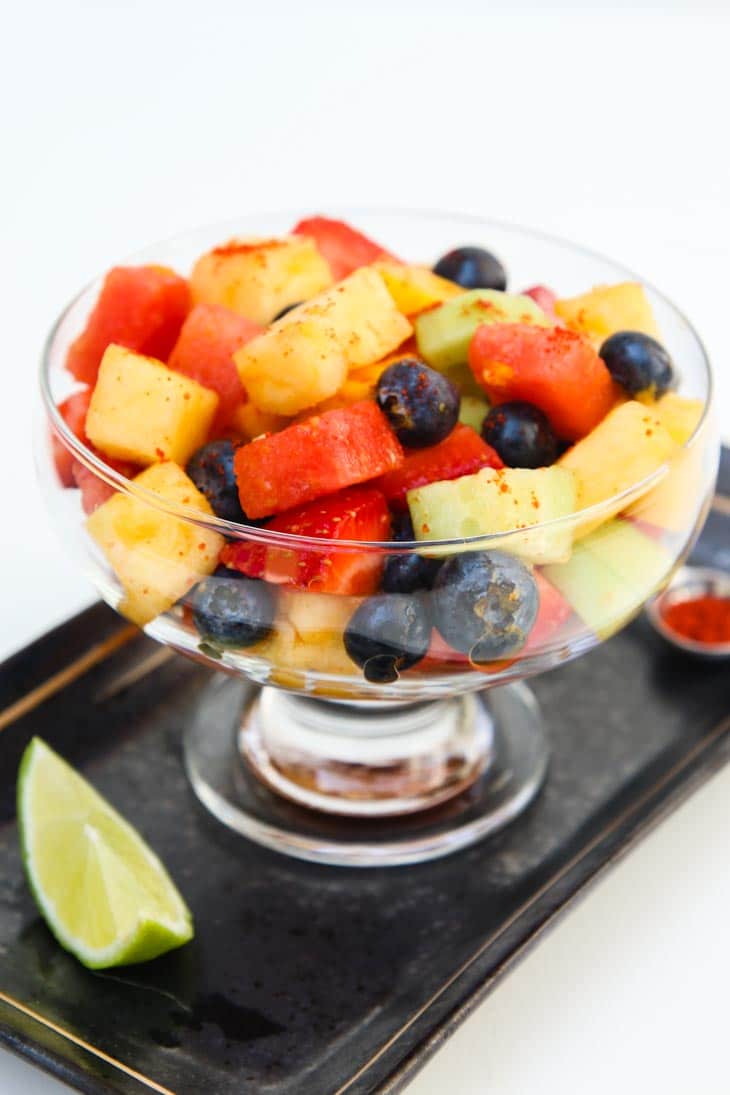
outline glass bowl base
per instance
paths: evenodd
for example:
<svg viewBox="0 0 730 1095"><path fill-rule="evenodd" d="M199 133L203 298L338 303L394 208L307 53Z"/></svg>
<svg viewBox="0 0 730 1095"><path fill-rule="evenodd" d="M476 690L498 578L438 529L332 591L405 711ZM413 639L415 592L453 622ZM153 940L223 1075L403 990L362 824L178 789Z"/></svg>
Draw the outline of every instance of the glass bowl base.
<svg viewBox="0 0 730 1095"><path fill-rule="evenodd" d="M324 702L259 687L222 674L212 680L184 737L185 768L198 799L224 826L270 849L301 859L334 865L368 867L417 863L451 854L497 832L519 815L537 795L547 772L548 748L542 719L533 693L521 682L469 696L414 705L355 705ZM297 750L293 753L290 735L296 735Z"/></svg>

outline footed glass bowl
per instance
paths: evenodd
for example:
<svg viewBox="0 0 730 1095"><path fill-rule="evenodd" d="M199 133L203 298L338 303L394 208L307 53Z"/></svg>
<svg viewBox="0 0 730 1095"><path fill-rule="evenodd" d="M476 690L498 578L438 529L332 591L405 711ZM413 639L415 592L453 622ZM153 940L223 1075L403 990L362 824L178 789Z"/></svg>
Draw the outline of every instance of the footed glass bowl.
<svg viewBox="0 0 730 1095"><path fill-rule="evenodd" d="M262 844L304 859L359 866L416 862L455 851L497 830L526 808L545 779L549 751L538 707L523 679L573 659L621 629L668 580L691 546L703 523L717 471L718 445L708 414L711 392L710 366L698 336L682 313L656 290L644 284L662 336L679 372L681 393L700 401L704 410L694 433L673 459L617 496L573 515L509 533L427 543L330 541L277 533L204 515L166 483L165 496L126 479L76 438L55 408L75 388L63 366L68 346L82 328L101 286L99 278L68 305L49 335L42 362L43 426L39 439L39 471L62 534L104 599L160 642L211 666L211 687L186 733L184 758L196 795L225 825ZM503 258L514 290L545 282L561 296L577 295L599 284L639 279L621 266L576 246L520 228L455 215L347 210L341 215L409 261L428 263L460 243L480 244ZM323 574L336 568L376 571L395 556L456 574L473 565L490 583L489 564L517 569L511 592L526 603L521 633L507 651L469 644L469 619L448 586L410 595L383 594L379 613L362 598L322 592ZM226 542L261 557L269 585L247 579L205 577L212 604L220 582L247 582L255 625L223 647L201 636L196 584ZM200 253L233 236L286 234L298 217L292 213L253 216L185 234L135 254L125 261L169 266L185 275ZM349 655L377 627L393 628L401 657L357 664ZM53 457L61 448L76 465L84 491L62 486ZM291 569L313 576L305 592L285 585Z"/></svg>

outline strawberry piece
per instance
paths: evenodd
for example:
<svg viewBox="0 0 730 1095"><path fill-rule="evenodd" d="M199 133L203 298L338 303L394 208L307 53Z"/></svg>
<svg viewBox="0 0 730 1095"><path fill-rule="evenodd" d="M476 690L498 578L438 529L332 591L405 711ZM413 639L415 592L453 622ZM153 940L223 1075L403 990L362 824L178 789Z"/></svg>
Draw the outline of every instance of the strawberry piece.
<svg viewBox="0 0 730 1095"><path fill-rule="evenodd" d="M216 438L230 424L234 411L247 397L232 358L233 353L263 331L263 327L219 304L197 303L187 316L167 362L170 368L190 377L219 395L219 403L211 432Z"/></svg>
<svg viewBox="0 0 730 1095"><path fill-rule="evenodd" d="M575 441L584 436L602 420L614 404L615 398L611 376L603 361L587 340L570 330L556 327L545 328L524 324L495 324L479 326L469 345L469 364L478 383L485 389L493 403L522 400L532 403L545 412L559 438Z"/></svg>
<svg viewBox="0 0 730 1095"><path fill-rule="evenodd" d="M68 370L80 381L90 384L95 382L101 358L109 344L116 343L132 350L165 361L174 345L190 306L190 295L187 281L169 269L157 266L115 267L106 276L97 302L89 317L86 327L69 348L66 363Z"/></svg>
<svg viewBox="0 0 730 1095"><path fill-rule="evenodd" d="M400 466L404 459L403 452L385 417L373 401L362 401L343 408L329 411L290 426L275 434L256 439L236 450L235 470L241 504L246 514L254 519L285 511L341 489L366 481Z"/></svg>
<svg viewBox="0 0 730 1095"><path fill-rule="evenodd" d="M549 288L543 285L536 285L522 291L522 295L530 297L546 314L552 318L557 318L555 310L555 306L557 299L557 295Z"/></svg>
<svg viewBox="0 0 730 1095"><path fill-rule="evenodd" d="M473 473L484 467L503 468L504 464L496 451L479 436L474 429L459 422L448 437L437 444L421 450L407 450L404 461L401 467L382 476L372 484L381 490L394 510L407 510L406 494L410 490L432 482L449 480Z"/></svg>
<svg viewBox="0 0 730 1095"><path fill-rule="evenodd" d="M253 542L235 541L225 544L219 559L226 566L253 577L302 590L349 595L369 595L377 589L385 557L379 552L333 546L332 540L382 541L389 539L391 526L388 506L381 492L371 487L355 487L278 515L268 524L267 529L299 536L327 540L327 545L290 548L276 547Z"/></svg>
<svg viewBox="0 0 730 1095"><path fill-rule="evenodd" d="M316 216L299 221L292 233L310 237L314 240L318 250L328 263L335 281L339 281L358 268L369 265L380 258L395 258L378 244L344 222L320 216Z"/></svg>
<svg viewBox="0 0 730 1095"><path fill-rule="evenodd" d="M88 444L85 432L85 421L91 397L91 389L85 389L72 395L58 405L58 410L68 426L83 444ZM73 455L66 447L55 431L51 430L51 442L54 463L59 480L64 487L72 487L76 486L73 474L73 468L75 461Z"/></svg>

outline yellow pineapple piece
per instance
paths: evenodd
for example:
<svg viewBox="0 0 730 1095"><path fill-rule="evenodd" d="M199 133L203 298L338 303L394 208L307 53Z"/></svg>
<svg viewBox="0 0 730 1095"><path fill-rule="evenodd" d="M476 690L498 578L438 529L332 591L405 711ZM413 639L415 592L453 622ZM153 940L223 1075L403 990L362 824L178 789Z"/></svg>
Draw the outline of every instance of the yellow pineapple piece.
<svg viewBox="0 0 730 1095"><path fill-rule="evenodd" d="M289 417L268 413L260 410L250 401L242 404L236 408L232 420L232 426L243 435L244 440L248 441L265 434L277 432L292 422Z"/></svg>
<svg viewBox="0 0 730 1095"><path fill-rule="evenodd" d="M411 332L411 325L397 310L381 276L374 269L365 267L356 271L335 286L290 312L234 354L234 360L251 402L262 411L282 415L294 415L333 396L344 384L349 369L368 365L380 359L405 340Z"/></svg>
<svg viewBox="0 0 730 1095"><path fill-rule="evenodd" d="M140 627L171 607L197 581L214 570L224 541L223 537L188 520L168 514L134 496L120 492L115 494L86 519L86 528L104 554L124 590L124 597L117 608ZM137 476L133 482L171 502L197 510L207 517L213 513L208 501L177 463L166 462L151 466Z"/></svg>
<svg viewBox="0 0 730 1095"><path fill-rule="evenodd" d="M399 311L408 316L413 316L427 308L445 301L464 292L462 287L433 273L428 267L401 264L391 260L382 259L375 262L373 266L381 275Z"/></svg>
<svg viewBox="0 0 730 1095"><path fill-rule="evenodd" d="M677 443L681 445L685 444L693 434L701 419L704 407L703 401L682 396L674 392L668 392L655 403L653 408L661 420L663 425Z"/></svg>
<svg viewBox="0 0 730 1095"><path fill-rule="evenodd" d="M331 269L311 239L299 235L276 239L235 239L202 255L194 266L190 281L194 301L220 304L258 323L267 324L285 307L313 297L332 284Z"/></svg>
<svg viewBox="0 0 730 1095"><path fill-rule="evenodd" d="M563 319L569 328L586 336L597 346L612 334L624 330L639 331L656 338L658 330L649 301L642 286L634 282L626 282L613 285L599 286L580 296L556 300L555 313Z"/></svg>
<svg viewBox="0 0 730 1095"><path fill-rule="evenodd" d="M307 670L340 675L351 675L358 671L344 649L343 634L349 620L363 599L352 596L294 592L280 590L276 620L271 635L251 649L250 653L266 658L274 665L285 670Z"/></svg>
<svg viewBox="0 0 730 1095"><path fill-rule="evenodd" d="M86 433L93 444L108 456L145 465L164 460L173 460L182 465L207 438L218 404L218 395L190 378L174 371L155 359L138 354L112 343L104 353L86 419Z"/></svg>
<svg viewBox="0 0 730 1095"><path fill-rule="evenodd" d="M558 465L573 471L577 478L578 487L577 508L583 508L603 501L634 486L661 466L677 452L678 446L662 423L656 410L633 399L617 406L584 438L571 447L558 461ZM616 512L629 504L627 500L618 505Z"/></svg>

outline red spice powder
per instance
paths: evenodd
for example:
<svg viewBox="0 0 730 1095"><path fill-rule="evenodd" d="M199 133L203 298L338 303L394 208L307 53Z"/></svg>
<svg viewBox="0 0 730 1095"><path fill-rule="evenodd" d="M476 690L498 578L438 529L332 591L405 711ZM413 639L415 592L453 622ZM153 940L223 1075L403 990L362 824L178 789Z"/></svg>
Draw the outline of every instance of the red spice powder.
<svg viewBox="0 0 730 1095"><path fill-rule="evenodd" d="M730 598L708 595L696 599L677 602L668 606L662 613L665 623L674 631L686 638L710 645L715 644L730 643Z"/></svg>

